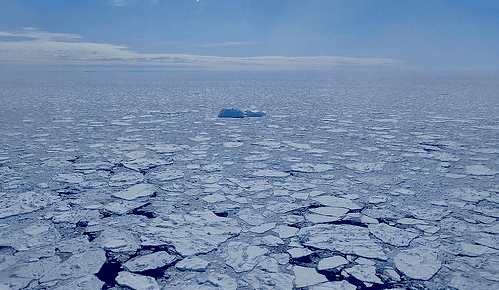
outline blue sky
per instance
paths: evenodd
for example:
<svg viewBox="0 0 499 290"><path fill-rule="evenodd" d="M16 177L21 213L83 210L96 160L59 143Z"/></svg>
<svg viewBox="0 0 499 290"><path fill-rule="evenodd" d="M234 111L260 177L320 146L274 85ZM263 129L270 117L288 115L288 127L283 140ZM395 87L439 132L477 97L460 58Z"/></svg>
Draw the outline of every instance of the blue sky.
<svg viewBox="0 0 499 290"><path fill-rule="evenodd" d="M29 1L11 0L0 0L0 64L75 64L185 66L191 67L280 68L389 67L398 69L465 70L482 70L499 69L499 1L446 1L330 0L231 0L33 0Z"/></svg>

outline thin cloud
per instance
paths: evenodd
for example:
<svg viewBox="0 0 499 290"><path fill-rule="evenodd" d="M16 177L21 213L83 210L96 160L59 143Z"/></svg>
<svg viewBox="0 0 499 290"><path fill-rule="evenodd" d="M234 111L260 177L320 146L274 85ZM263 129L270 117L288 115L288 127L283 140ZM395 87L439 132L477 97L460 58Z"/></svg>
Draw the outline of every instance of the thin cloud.
<svg viewBox="0 0 499 290"><path fill-rule="evenodd" d="M127 1L125 0L112 0L112 5L119 7L127 6Z"/></svg>
<svg viewBox="0 0 499 290"><path fill-rule="evenodd" d="M221 42L223 43L206 44L198 45L198 47L217 47L230 46L247 45L253 45L257 43L251 42Z"/></svg>
<svg viewBox="0 0 499 290"><path fill-rule="evenodd" d="M223 69L323 69L343 67L393 67L401 64L396 59L370 58L362 58L334 56L291 57L279 56L232 57L179 54L147 54L135 52L128 47L105 43L82 42L82 37L74 34L56 33L41 31L34 29L26 29L19 32L8 32L0 31L0 63L15 65L116 65L139 66L181 67Z"/></svg>

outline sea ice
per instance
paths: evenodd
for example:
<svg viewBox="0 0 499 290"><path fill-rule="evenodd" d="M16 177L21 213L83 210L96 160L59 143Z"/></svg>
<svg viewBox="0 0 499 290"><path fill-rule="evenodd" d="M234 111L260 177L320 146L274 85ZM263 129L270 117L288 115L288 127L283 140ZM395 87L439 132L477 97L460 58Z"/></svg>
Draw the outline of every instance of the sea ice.
<svg viewBox="0 0 499 290"><path fill-rule="evenodd" d="M319 164L301 163L297 163L291 166L291 170L299 172L312 173L318 173L327 171L333 168L333 166L326 164Z"/></svg>
<svg viewBox="0 0 499 290"><path fill-rule="evenodd" d="M267 224L262 224L262 225L250 228L250 231L256 233L263 233L274 228L276 224L277 223L265 223Z"/></svg>
<svg viewBox="0 0 499 290"><path fill-rule="evenodd" d="M137 257L130 260L123 264L129 271L134 272L142 272L148 270L160 268L172 264L176 260L176 256L168 253L164 251L160 251L154 253L142 256Z"/></svg>
<svg viewBox="0 0 499 290"><path fill-rule="evenodd" d="M219 288L219 289L230 290L236 290L238 286L236 279L233 278L225 274L217 273L212 273L207 276L206 281L207 282Z"/></svg>
<svg viewBox="0 0 499 290"><path fill-rule="evenodd" d="M354 254L362 257L386 260L387 258L380 245L375 241L369 237L369 230L365 228L357 226L340 224L340 225L320 224L300 229L297 235L302 243L309 246L321 249L327 249L333 251L337 251L346 254Z"/></svg>
<svg viewBox="0 0 499 290"><path fill-rule="evenodd" d="M280 226L278 226L274 231L278 233L280 238L284 239L287 238L294 236L299 230L299 228L282 225Z"/></svg>
<svg viewBox="0 0 499 290"><path fill-rule="evenodd" d="M248 273L244 278L245 281L251 285L254 289L269 290L292 290L294 277L288 274L283 273L279 273L267 272L260 269L255 269Z"/></svg>
<svg viewBox="0 0 499 290"><path fill-rule="evenodd" d="M55 181L70 183L80 183L84 181L84 178L82 174L76 173L70 173L68 174L59 174L52 179Z"/></svg>
<svg viewBox="0 0 499 290"><path fill-rule="evenodd" d="M400 252L394 257L394 261L397 269L409 277L415 279L428 280L432 277L438 272L441 267L441 262L438 260L436 251L432 249L423 247L418 247L405 250Z"/></svg>
<svg viewBox="0 0 499 290"><path fill-rule="evenodd" d="M143 245L160 245L169 244L173 245L178 253L185 257L212 251L228 239L239 234L241 230L236 220L231 218L218 217L212 211L203 211L201 212L192 212L188 214L174 214L168 215L164 221L160 218L156 218L156 221L144 229L141 238Z"/></svg>
<svg viewBox="0 0 499 290"><path fill-rule="evenodd" d="M344 271L351 275L357 279L363 282L380 284L384 284L383 283L380 278L376 275L376 267L371 265L366 265L362 264L360 265L356 265L350 268L346 268Z"/></svg>
<svg viewBox="0 0 499 290"><path fill-rule="evenodd" d="M122 199L129 200L133 200L142 197L149 196L153 195L156 191L157 189L155 185L151 184L137 184L125 190L111 194L114 196Z"/></svg>
<svg viewBox="0 0 499 290"><path fill-rule="evenodd" d="M187 270L194 271L202 272L206 271L208 267L211 263L207 261L198 257L199 256L190 256L176 263L175 266L177 269L185 271Z"/></svg>
<svg viewBox="0 0 499 290"><path fill-rule="evenodd" d="M341 280L343 281L324 282L326 283L319 284L314 286L309 289L311 290L356 290L357 288L356 286L351 284L345 280Z"/></svg>
<svg viewBox="0 0 499 290"><path fill-rule="evenodd" d="M339 219L343 217L349 210L348 208L340 207L335 207L325 206L327 207L322 207L310 209L310 211L311 211L317 214L329 216L334 217Z"/></svg>
<svg viewBox="0 0 499 290"><path fill-rule="evenodd" d="M392 245L401 247L402 246L408 246L412 240L419 236L419 233L390 226L384 223L377 224L369 224L369 231L376 237L380 239L384 242Z"/></svg>
<svg viewBox="0 0 499 290"><path fill-rule="evenodd" d="M262 247L250 245L242 242L229 242L227 247L226 260L227 265L231 266L234 270L234 271L238 273L250 271L259 263L264 260L266 255L268 255L269 251Z"/></svg>
<svg viewBox="0 0 499 290"><path fill-rule="evenodd" d="M0 219L12 216L33 212L43 208L55 202L56 199L48 193L39 193L31 191L27 191L29 192L24 192L12 197L8 198L5 196L1 197L0 202Z"/></svg>
<svg viewBox="0 0 499 290"><path fill-rule="evenodd" d="M285 172L274 170L259 170L254 172L253 171L253 175L260 177L285 177L289 176L289 174Z"/></svg>
<svg viewBox="0 0 499 290"><path fill-rule="evenodd" d="M299 288L314 285L328 281L326 277L324 275L317 273L317 272L314 268L310 268L298 266L294 266L293 271L295 275L295 287Z"/></svg>
<svg viewBox="0 0 499 290"><path fill-rule="evenodd" d="M175 180L184 178L185 175L183 171L179 170L173 170L164 170L159 172L153 173L151 173L151 176L155 179L159 181L165 182L166 181Z"/></svg>
<svg viewBox="0 0 499 290"><path fill-rule="evenodd" d="M313 253L314 252L306 248L301 247L297 248L299 247L295 248L290 248L286 251L291 255L292 258L298 258L302 257L307 256Z"/></svg>
<svg viewBox="0 0 499 290"><path fill-rule="evenodd" d="M109 185L115 187L119 187L127 185L133 185L139 183L140 183L144 180L144 176L140 173L135 171L131 171L127 172L120 172L112 176L111 176L110 180Z"/></svg>
<svg viewBox="0 0 499 290"><path fill-rule="evenodd" d="M330 257L322 259L318 264L318 270L324 270L333 269L339 266L350 263L347 260L341 256L332 256L334 257Z"/></svg>
<svg viewBox="0 0 499 290"><path fill-rule="evenodd" d="M319 196L314 198L316 201L325 206L337 208L345 208L351 210L356 210L361 209L363 208L359 206L350 200L350 199L332 196L328 196L324 195L325 196Z"/></svg>
<svg viewBox="0 0 499 290"><path fill-rule="evenodd" d="M361 173L366 173L376 171L381 171L383 168L385 164L384 162L379 162L377 163L351 163L345 164L346 167L350 169L355 170Z"/></svg>
<svg viewBox="0 0 499 290"><path fill-rule="evenodd" d="M483 165L469 165L471 166L466 166L466 171L469 175L484 176L491 176L495 175L499 173L498 171L495 171Z"/></svg>
<svg viewBox="0 0 499 290"><path fill-rule="evenodd" d="M161 288L153 277L147 276L132 273L123 271L119 272L116 278L116 282L121 285L123 285L135 290L158 290Z"/></svg>

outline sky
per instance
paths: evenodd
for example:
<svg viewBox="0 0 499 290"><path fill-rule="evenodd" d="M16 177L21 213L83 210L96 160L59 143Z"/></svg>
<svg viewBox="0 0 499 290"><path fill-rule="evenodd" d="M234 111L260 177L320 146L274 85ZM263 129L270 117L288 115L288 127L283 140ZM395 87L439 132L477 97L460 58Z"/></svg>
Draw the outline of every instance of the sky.
<svg viewBox="0 0 499 290"><path fill-rule="evenodd" d="M0 0L0 67L54 65L143 66L200 68L273 69L387 68L410 70L499 70L499 1L385 0L164 0Z"/></svg>

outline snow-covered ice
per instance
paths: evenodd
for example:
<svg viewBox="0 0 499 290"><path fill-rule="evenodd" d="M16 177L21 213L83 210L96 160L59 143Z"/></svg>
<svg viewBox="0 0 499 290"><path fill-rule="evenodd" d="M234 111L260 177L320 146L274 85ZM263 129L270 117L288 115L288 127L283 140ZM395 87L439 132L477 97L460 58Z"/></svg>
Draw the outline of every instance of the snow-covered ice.
<svg viewBox="0 0 499 290"><path fill-rule="evenodd" d="M139 72L133 73L87 71L70 75L28 72L30 79L3 73L0 82L0 289L203 289L361 290L374 289L499 289L499 179L498 104L499 79L493 74L410 74L306 72L218 72ZM266 109L263 118L217 118L222 107Z"/></svg>

